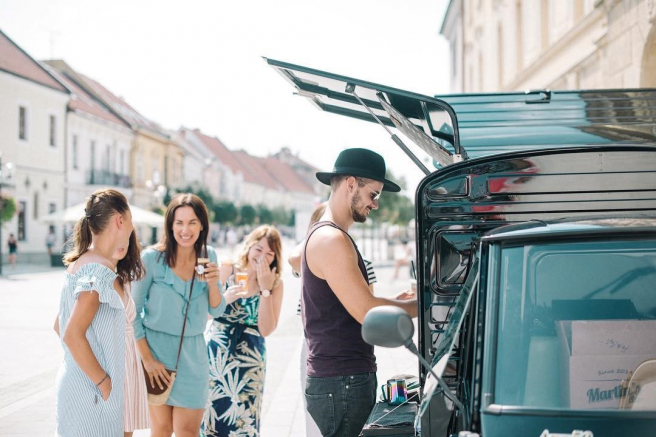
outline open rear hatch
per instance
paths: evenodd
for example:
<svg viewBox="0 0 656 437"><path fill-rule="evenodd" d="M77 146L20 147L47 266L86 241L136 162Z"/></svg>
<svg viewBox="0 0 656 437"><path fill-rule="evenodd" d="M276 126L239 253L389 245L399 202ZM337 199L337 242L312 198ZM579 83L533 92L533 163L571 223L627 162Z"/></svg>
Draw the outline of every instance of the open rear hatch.
<svg viewBox="0 0 656 437"><path fill-rule="evenodd" d="M297 94L306 98L315 106L324 111L381 124L390 134L393 139L426 175L431 173L405 145L399 137L389 131L388 127L395 127L437 162L441 167L466 159L467 155L459 145L457 119L453 108L442 100L365 81L265 58L268 63L296 88Z"/></svg>
<svg viewBox="0 0 656 437"><path fill-rule="evenodd" d="M434 159L436 166L441 167L466 159L508 152L599 145L635 145L656 143L656 89L624 90L550 91L546 90L509 93L445 95L433 97L271 59L264 59L296 89L296 94L306 98L316 107L324 111L381 124L387 129L394 140L426 175L430 172L388 127L396 128Z"/></svg>

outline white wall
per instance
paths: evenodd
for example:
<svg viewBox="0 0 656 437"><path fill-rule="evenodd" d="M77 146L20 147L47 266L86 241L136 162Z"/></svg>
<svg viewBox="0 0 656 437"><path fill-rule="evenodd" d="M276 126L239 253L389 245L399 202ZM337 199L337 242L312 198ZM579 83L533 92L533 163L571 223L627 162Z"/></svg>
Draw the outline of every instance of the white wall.
<svg viewBox="0 0 656 437"><path fill-rule="evenodd" d="M25 231L24 240L19 242L19 261L30 262L30 254L46 252L45 242L48 226L38 221L39 217L48 214L51 203L57 211L63 207L64 187L64 158L66 107L69 98L67 94L0 71L0 143L0 149L3 155L3 164L10 162L15 165L15 172L11 181L13 188L3 188L3 193L7 193L25 205ZM6 240L10 232L18 235L18 215L3 227L2 237L3 253L6 253ZM19 140L19 106L27 107L27 139ZM50 145L50 115L55 117L55 127L54 146ZM61 238L61 229L57 229L59 242Z"/></svg>
<svg viewBox="0 0 656 437"><path fill-rule="evenodd" d="M656 2L649 0L622 0L598 2L594 0L463 0L464 15L449 12L442 27L443 33L450 41L452 55L461 56L463 89L452 81L452 92L479 92L522 91L530 89L544 89L632 88L641 86L641 78L649 68L642 65L650 33L656 25ZM459 53L459 25L463 30L463 51ZM452 0L452 8L459 4L461 0Z"/></svg>
<svg viewBox="0 0 656 437"><path fill-rule="evenodd" d="M129 187L121 187L100 183L90 185L89 174L92 168L91 143L95 142L95 154L93 167L97 170L109 169L109 171L129 178L130 160L130 149L134 136L131 130L126 126L122 126L82 113L69 112L67 123L67 169L68 189L66 201L68 206L75 205L84 201L94 190L104 187L116 187L130 199L131 191ZM110 149L110 161L106 162L106 149L108 145Z"/></svg>

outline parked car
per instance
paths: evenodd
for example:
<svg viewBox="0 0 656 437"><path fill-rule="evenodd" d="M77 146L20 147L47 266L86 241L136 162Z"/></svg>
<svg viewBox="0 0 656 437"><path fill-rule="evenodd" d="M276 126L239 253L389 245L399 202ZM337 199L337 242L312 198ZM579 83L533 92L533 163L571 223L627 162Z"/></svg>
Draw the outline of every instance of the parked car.
<svg viewBox="0 0 656 437"><path fill-rule="evenodd" d="M414 433L423 436L479 435L483 437L580 435L602 437L656 435L656 411L656 90L607 90L461 95L431 97L275 60L265 60L318 109L395 128L435 160L436 169L428 169L394 132L389 134L425 174L415 193L419 299L418 352L440 379L434 378L426 368L419 366L423 400Z"/></svg>

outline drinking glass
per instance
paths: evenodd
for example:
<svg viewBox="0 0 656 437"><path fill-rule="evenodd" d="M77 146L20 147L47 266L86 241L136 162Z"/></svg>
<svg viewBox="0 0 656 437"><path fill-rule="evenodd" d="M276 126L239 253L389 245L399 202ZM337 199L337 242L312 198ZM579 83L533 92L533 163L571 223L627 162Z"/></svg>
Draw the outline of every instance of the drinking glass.
<svg viewBox="0 0 656 437"><path fill-rule="evenodd" d="M245 288L246 288L248 280L248 272L244 269L237 269L235 273L235 282Z"/></svg>
<svg viewBox="0 0 656 437"><path fill-rule="evenodd" d="M208 282L206 277L205 272L207 265L210 261L205 248L203 247L200 255L197 259L196 268L196 281L203 282Z"/></svg>

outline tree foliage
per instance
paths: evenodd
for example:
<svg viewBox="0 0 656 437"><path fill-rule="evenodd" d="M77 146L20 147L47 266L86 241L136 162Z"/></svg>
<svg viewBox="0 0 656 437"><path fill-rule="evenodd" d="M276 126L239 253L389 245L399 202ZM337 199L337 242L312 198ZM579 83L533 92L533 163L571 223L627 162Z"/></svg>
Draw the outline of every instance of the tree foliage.
<svg viewBox="0 0 656 437"><path fill-rule="evenodd" d="M293 212L291 213L283 207L277 207L272 210L273 220L272 220L274 224L288 226L290 222Z"/></svg>
<svg viewBox="0 0 656 437"><path fill-rule="evenodd" d="M256 209L258 219L260 224L272 224L274 220L273 219L273 214L271 210L266 207L266 205L260 204L259 204Z"/></svg>
<svg viewBox="0 0 656 437"><path fill-rule="evenodd" d="M238 219L240 225L250 225L254 224L257 216L256 210L250 205L242 205L239 210L239 221Z"/></svg>
<svg viewBox="0 0 656 437"><path fill-rule="evenodd" d="M238 216L238 211L236 206L232 202L228 201L220 201L215 203L214 208L213 207L215 221L222 224L235 224L237 220Z"/></svg>
<svg viewBox="0 0 656 437"><path fill-rule="evenodd" d="M380 222L387 222L393 224L400 224L404 225L414 218L415 210L413 201L403 194L399 193L384 192L379 202L379 208L370 214L370 219ZM406 181L402 178L397 179L392 175L388 173L388 178L397 182L403 189L406 185Z"/></svg>
<svg viewBox="0 0 656 437"><path fill-rule="evenodd" d="M263 224L286 225L294 226L294 218L293 211L288 211L283 206L270 209L265 204L260 204L255 207L251 205L245 204L239 207L230 201L224 200L216 200L206 188L189 185L188 186L167 192L164 198L165 205L168 205L173 195L180 193L193 193L203 200L207 206L210 213L210 221L217 223L229 225L251 225L259 223Z"/></svg>
<svg viewBox="0 0 656 437"><path fill-rule="evenodd" d="M7 222L11 220L15 214L17 210L16 203L13 198L9 197L0 196L0 206L1 210L0 219L0 223Z"/></svg>

